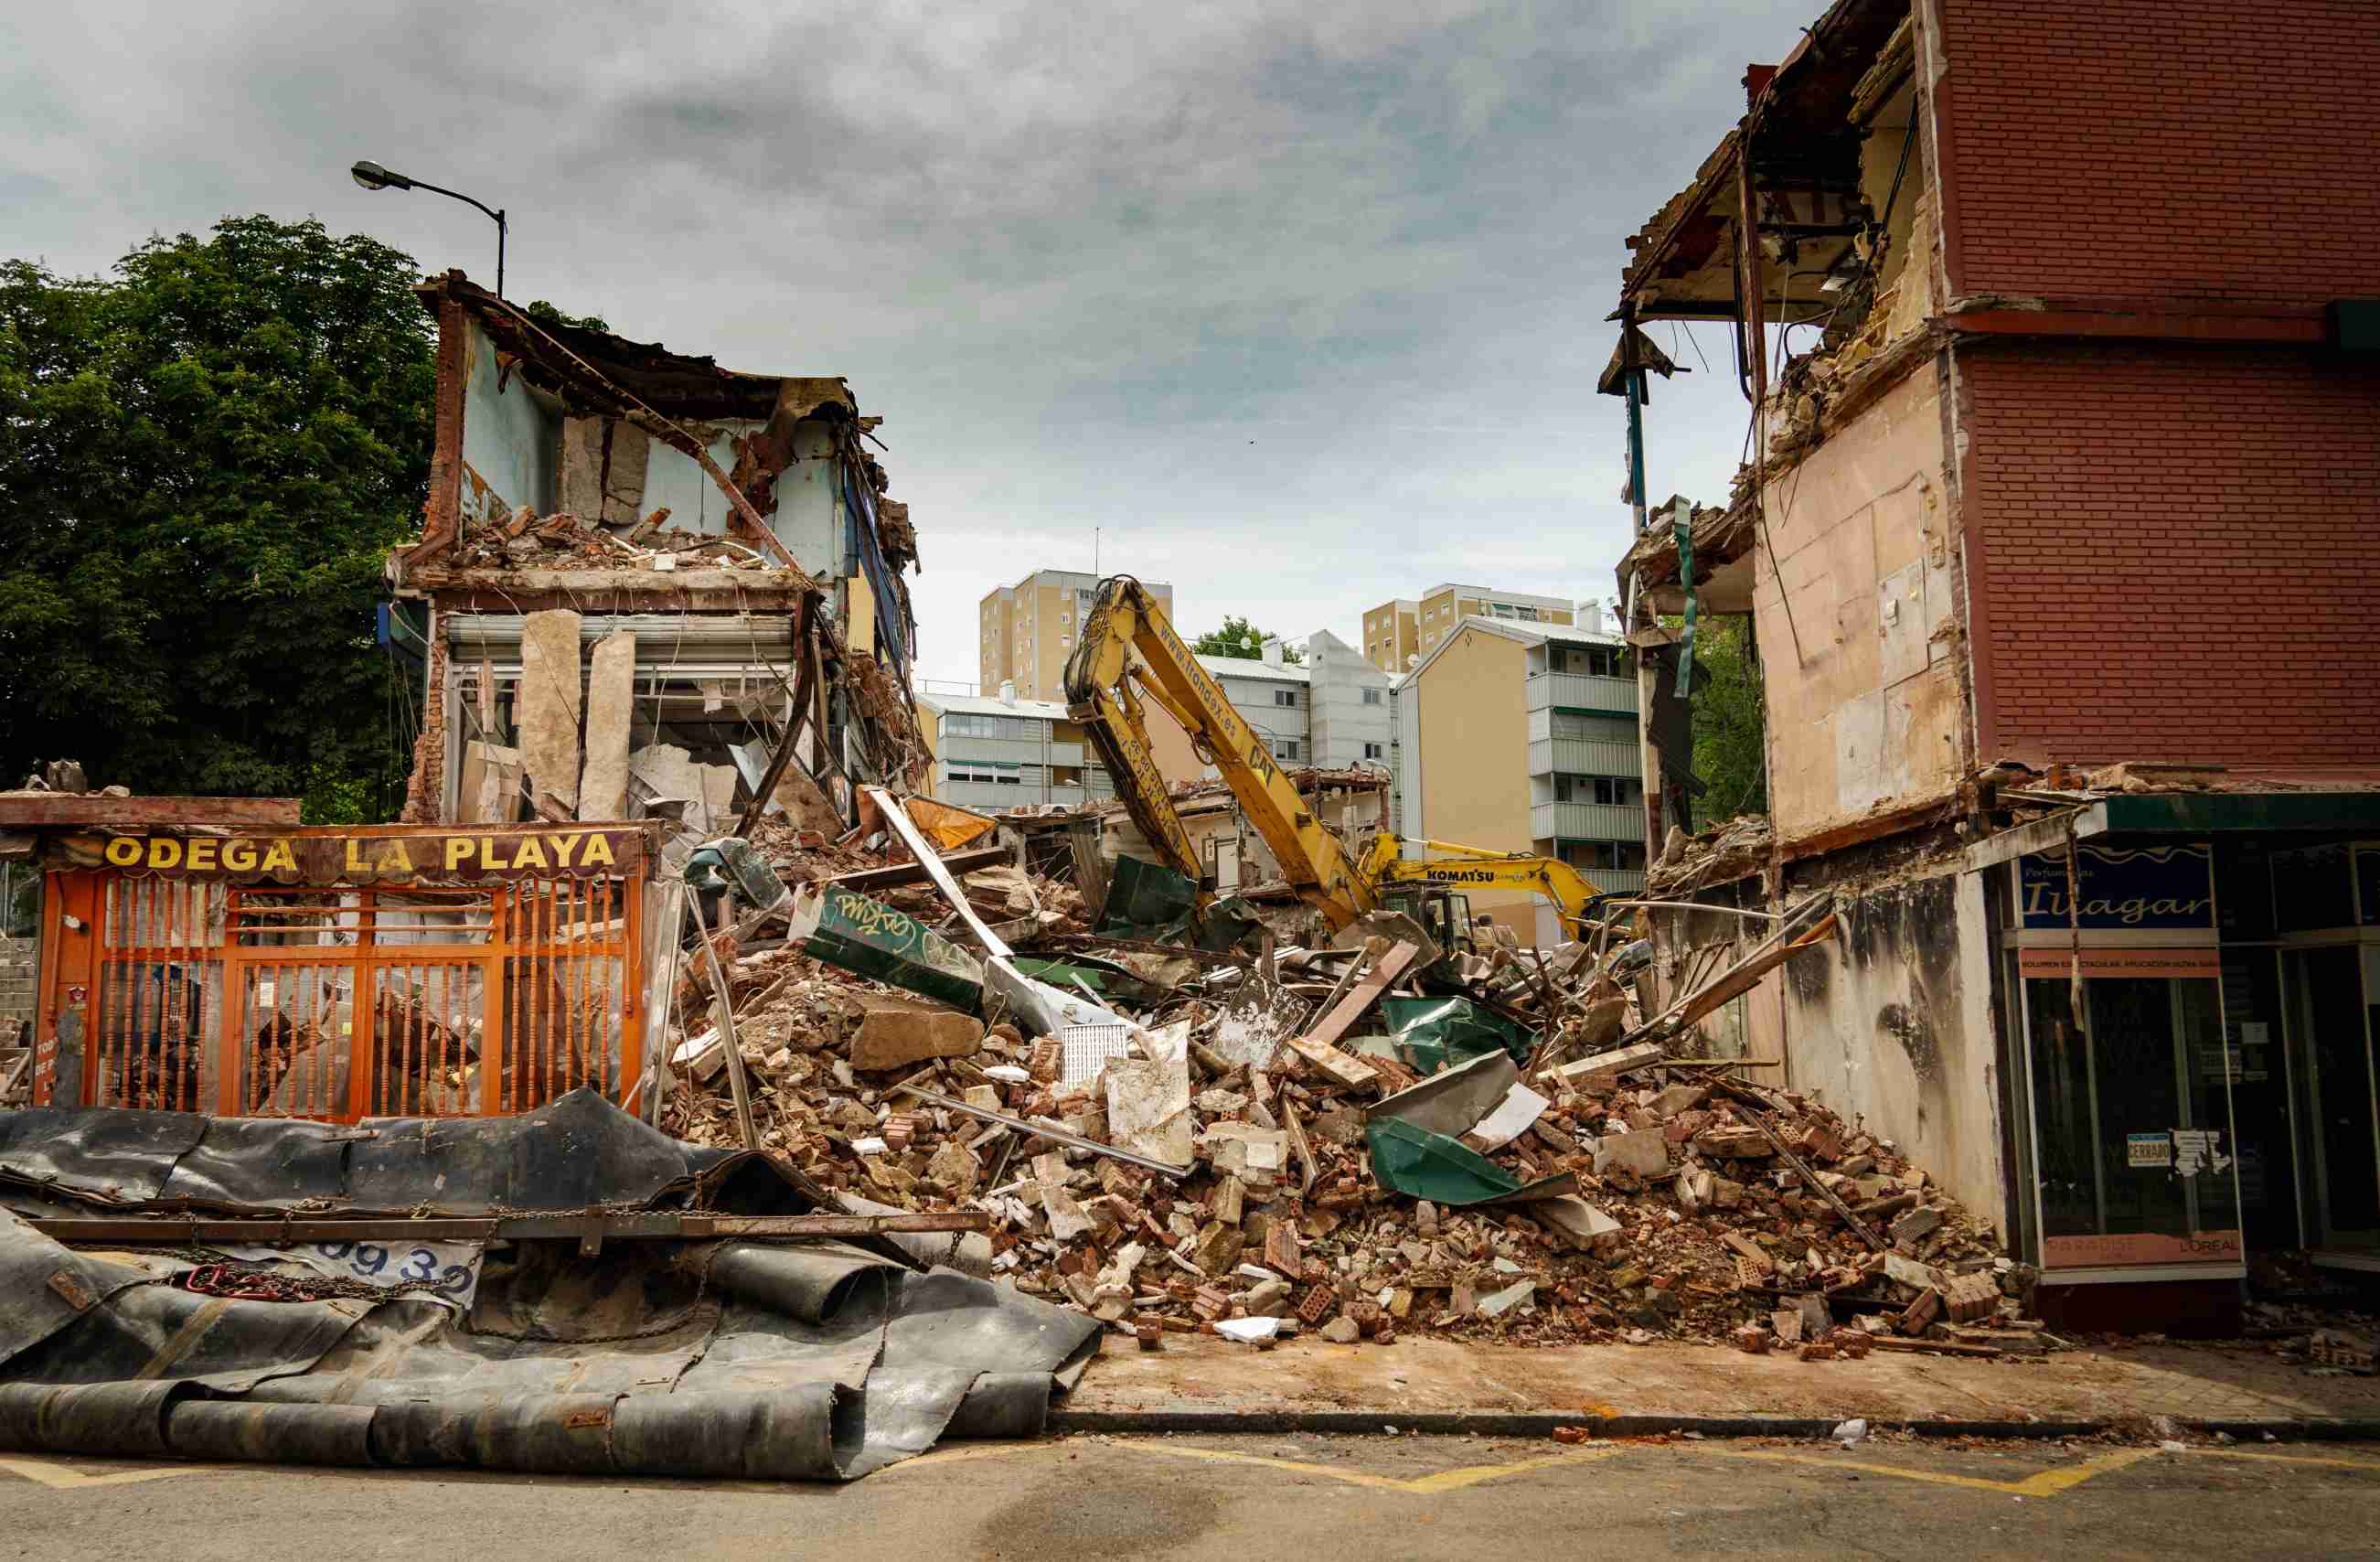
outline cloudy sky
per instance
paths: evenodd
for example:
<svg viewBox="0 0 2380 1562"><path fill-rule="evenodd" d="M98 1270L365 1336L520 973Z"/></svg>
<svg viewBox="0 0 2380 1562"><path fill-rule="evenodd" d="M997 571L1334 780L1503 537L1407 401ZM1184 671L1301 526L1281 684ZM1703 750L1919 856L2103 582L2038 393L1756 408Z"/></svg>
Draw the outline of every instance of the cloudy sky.
<svg viewBox="0 0 2380 1562"><path fill-rule="evenodd" d="M312 215L492 281L492 226L440 197L358 190L344 171L358 156L471 192L513 213L509 292L604 316L619 330L748 370L842 374L884 426L893 495L910 501L922 538L922 674L973 679L976 600L1037 566L1103 567L1172 582L1189 633L1235 611L1289 636L1326 627L1353 641L1363 607L1448 580L1608 599L1624 537L1621 403L1595 395L1626 237L1685 181L1740 112L1742 66L1782 57L1819 0L1400 0L1059 7L1014 3L513 6L181 1L171 5L14 6L0 22L0 252L95 272L150 233L201 229L225 213ZM1745 410L1707 327L1689 376L1657 392L1648 453L1653 494L1719 497L1738 459Z"/></svg>

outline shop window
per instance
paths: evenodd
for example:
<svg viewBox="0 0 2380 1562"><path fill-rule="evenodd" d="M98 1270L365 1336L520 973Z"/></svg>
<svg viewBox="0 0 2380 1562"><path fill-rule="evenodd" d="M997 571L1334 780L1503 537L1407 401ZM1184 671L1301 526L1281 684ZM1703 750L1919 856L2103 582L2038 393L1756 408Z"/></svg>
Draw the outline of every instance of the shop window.
<svg viewBox="0 0 2380 1562"><path fill-rule="evenodd" d="M2035 974L2025 981L2043 1263L2047 1270L2237 1261L2241 1253L2228 1089L2230 1061L2219 1020L2216 980L2207 976L2086 978L2087 1025L2075 1013L2070 979ZM2025 964L2038 970L2064 952L2028 949Z"/></svg>
<svg viewBox="0 0 2380 1562"><path fill-rule="evenodd" d="M2349 848L2334 844L2274 853L2271 859L2273 899L2281 932L2295 932L2355 926L2354 882L2351 878Z"/></svg>

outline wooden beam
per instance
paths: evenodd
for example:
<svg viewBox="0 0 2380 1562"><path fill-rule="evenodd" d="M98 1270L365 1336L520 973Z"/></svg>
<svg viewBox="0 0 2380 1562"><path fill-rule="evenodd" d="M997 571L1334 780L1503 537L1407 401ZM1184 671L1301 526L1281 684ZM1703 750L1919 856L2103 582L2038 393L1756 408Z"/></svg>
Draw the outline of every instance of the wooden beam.
<svg viewBox="0 0 2380 1562"><path fill-rule="evenodd" d="M97 793L34 792L0 795L0 828L103 826L136 828L156 825L243 825L294 826L300 824L300 800L297 798L113 796Z"/></svg>

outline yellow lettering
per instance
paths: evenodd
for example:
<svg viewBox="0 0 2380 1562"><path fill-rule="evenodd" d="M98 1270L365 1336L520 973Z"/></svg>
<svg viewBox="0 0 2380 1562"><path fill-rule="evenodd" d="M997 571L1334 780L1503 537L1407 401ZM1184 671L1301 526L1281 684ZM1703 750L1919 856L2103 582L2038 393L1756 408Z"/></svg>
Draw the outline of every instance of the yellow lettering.
<svg viewBox="0 0 2380 1562"><path fill-rule="evenodd" d="M383 841L382 849L374 864L375 869L384 874L392 876L411 875L414 867L402 837L389 837Z"/></svg>
<svg viewBox="0 0 2380 1562"><path fill-rule="evenodd" d="M474 842L471 837L457 836L449 837L444 841L443 864L448 871L453 871L472 855Z"/></svg>
<svg viewBox="0 0 2380 1562"><path fill-rule="evenodd" d="M104 859L109 864L119 867L129 867L140 862L145 844L140 837L118 836L109 840L103 849Z"/></svg>
<svg viewBox="0 0 2380 1562"><path fill-rule="evenodd" d="M194 872L216 870L215 855L218 842L211 838L198 837L188 843L186 864L188 870Z"/></svg>
<svg viewBox="0 0 2380 1562"><path fill-rule="evenodd" d="M481 868L492 871L504 869L512 865L508 860L499 855L496 837L480 837L480 853Z"/></svg>
<svg viewBox="0 0 2380 1562"><path fill-rule="evenodd" d="M261 871L269 873L278 871L296 872L297 868L292 843L286 839L277 839L272 842L261 865Z"/></svg>
<svg viewBox="0 0 2380 1562"><path fill-rule="evenodd" d="M257 855L254 842L236 839L224 844L221 858L223 866L226 871L241 873L252 871L257 866Z"/></svg>
<svg viewBox="0 0 2380 1562"><path fill-rule="evenodd" d="M370 864L365 861L360 853L358 840L354 837L345 837L345 873L350 875L367 874L370 871Z"/></svg>
<svg viewBox="0 0 2380 1562"><path fill-rule="evenodd" d="M180 866L183 855L183 845L179 840L166 837L157 837L150 839L148 853L148 866L152 869L165 869Z"/></svg>
<svg viewBox="0 0 2380 1562"><path fill-rule="evenodd" d="M572 857L582 837L562 835L549 838L547 845L552 848L553 855L553 864L558 867L566 868L570 866Z"/></svg>
<svg viewBox="0 0 2380 1562"><path fill-rule="evenodd" d="M538 837L531 836L522 837L518 844L513 864L516 868L537 867L542 869L549 865L542 847Z"/></svg>
<svg viewBox="0 0 2380 1562"><path fill-rule="evenodd" d="M586 848L580 858L580 867L590 867L600 864L608 866L615 864L615 859L609 845L607 836L599 832L586 836Z"/></svg>

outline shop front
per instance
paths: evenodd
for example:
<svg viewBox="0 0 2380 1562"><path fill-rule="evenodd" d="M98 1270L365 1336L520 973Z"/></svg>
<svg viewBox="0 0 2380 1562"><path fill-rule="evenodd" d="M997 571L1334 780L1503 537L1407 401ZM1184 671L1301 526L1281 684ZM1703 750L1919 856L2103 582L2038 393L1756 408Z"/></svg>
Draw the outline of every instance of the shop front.
<svg viewBox="0 0 2380 1562"><path fill-rule="evenodd" d="M2380 1085L2373 1050L2380 994L2380 827L2360 840L2252 827L2272 816L2250 799L2192 799L2188 808L2132 812L2213 826L2191 836L2121 831L2103 802L2074 836L1997 866L1998 983L2010 1111L2011 1233L2066 1316L2137 1328L2210 1324L2234 1308L2259 1257L2302 1251L2316 1266L2380 1273ZM2172 1288L2152 1303L2123 1287L2146 1282ZM2371 800L2357 794L2334 812L2359 816Z"/></svg>

